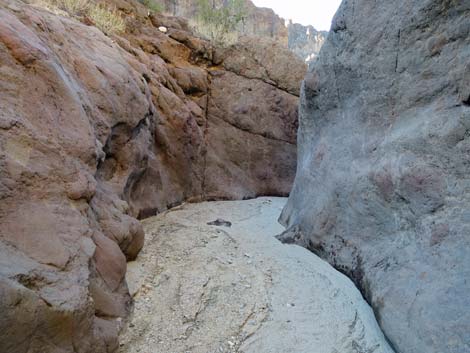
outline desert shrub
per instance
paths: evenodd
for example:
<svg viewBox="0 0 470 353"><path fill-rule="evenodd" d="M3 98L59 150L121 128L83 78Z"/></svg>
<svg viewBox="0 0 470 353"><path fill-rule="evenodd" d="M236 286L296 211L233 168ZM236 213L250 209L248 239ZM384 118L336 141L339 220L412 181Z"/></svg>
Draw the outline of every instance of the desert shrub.
<svg viewBox="0 0 470 353"><path fill-rule="evenodd" d="M157 13L163 12L164 9L162 5L161 4L156 2L156 0L141 0L142 4L144 5L150 10Z"/></svg>
<svg viewBox="0 0 470 353"><path fill-rule="evenodd" d="M221 4L217 5L214 1L204 0L198 0L198 16L196 25L196 29L203 35L207 37L216 44L227 44L232 41L237 37L236 29L239 23L243 20L246 15L243 0L231 0L225 1Z"/></svg>
<svg viewBox="0 0 470 353"><path fill-rule="evenodd" d="M99 29L106 34L117 34L125 31L125 21L116 9L111 9L103 4L98 4L91 0L36 0L35 3L44 7L55 13L66 14L79 20L82 20L88 18Z"/></svg>
<svg viewBox="0 0 470 353"><path fill-rule="evenodd" d="M104 5L96 4L92 4L88 9L88 15L95 25L97 27L105 34L115 34L120 33L125 31L125 22L117 10L110 9Z"/></svg>
<svg viewBox="0 0 470 353"><path fill-rule="evenodd" d="M81 15L85 13L90 5L90 1L88 0L56 0L55 5L60 9L66 12L72 16Z"/></svg>

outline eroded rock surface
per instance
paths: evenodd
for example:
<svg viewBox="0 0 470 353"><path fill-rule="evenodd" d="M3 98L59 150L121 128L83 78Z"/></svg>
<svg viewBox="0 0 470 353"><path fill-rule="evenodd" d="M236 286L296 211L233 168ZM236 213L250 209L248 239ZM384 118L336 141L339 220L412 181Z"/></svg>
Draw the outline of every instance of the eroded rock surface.
<svg viewBox="0 0 470 353"><path fill-rule="evenodd" d="M261 198L247 201L209 202L197 204L186 204L144 221L147 245L136 261L129 264L129 284L136 303L130 325L123 337L120 353L208 352L283 353L304 353L361 352L392 353L379 328L371 310L351 281L313 254L300 246L282 244L273 237L284 229L276 221L286 200L281 198ZM232 223L231 227L210 225L211 221L219 218Z"/></svg>
<svg viewBox="0 0 470 353"><path fill-rule="evenodd" d="M345 0L335 18L331 31L317 63L303 84L299 138L299 164L294 189L282 218L291 230L284 236L290 241L304 245L327 260L354 280L374 309L384 332L397 351L403 353L462 353L470 350L470 281L470 213L469 165L470 93L470 3L466 1L385 1Z"/></svg>
<svg viewBox="0 0 470 353"><path fill-rule="evenodd" d="M267 80L265 76L245 77L224 67L225 54L191 34L185 21L175 18L148 16L144 7L133 1L117 1L112 3L127 16L127 33L110 39L96 28L18 1L0 0L0 299L0 351L15 353L75 352L86 353L114 352L118 346L117 335L122 321L129 313L131 300L125 279L126 260L134 259L143 245L144 235L141 225L135 218L154 214L187 199L224 198L244 198L275 191L279 195L288 193L294 175L295 159L296 96L285 87L285 81ZM267 122L273 127L272 134L266 134L249 116ZM284 66L303 64L286 51ZM219 149L225 139L238 146L237 151ZM251 72L263 72L261 63L251 63ZM248 161L234 173L231 166ZM168 29L167 34L157 30L162 24ZM291 79L300 82L302 74L298 76ZM266 104L265 95L273 100Z"/></svg>

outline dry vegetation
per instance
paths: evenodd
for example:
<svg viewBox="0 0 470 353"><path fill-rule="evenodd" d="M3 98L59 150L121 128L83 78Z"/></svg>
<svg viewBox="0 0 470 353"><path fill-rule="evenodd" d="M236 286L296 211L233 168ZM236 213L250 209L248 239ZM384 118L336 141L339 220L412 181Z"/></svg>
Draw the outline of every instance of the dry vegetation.
<svg viewBox="0 0 470 353"><path fill-rule="evenodd" d="M36 2L54 12L63 12L71 17L74 17L80 20L86 18L104 33L108 35L117 34L124 32L126 27L125 25L125 21L117 10L91 0L40 0Z"/></svg>
<svg viewBox="0 0 470 353"><path fill-rule="evenodd" d="M146 6L150 11L156 12L158 13L163 12L164 8L164 6L156 1L157 0L140 0L142 4Z"/></svg>
<svg viewBox="0 0 470 353"><path fill-rule="evenodd" d="M213 42L219 45L229 45L238 41L238 36L237 27L239 23L243 21L246 15L246 10L242 0L229 0L217 5L213 2L208 0L198 0L197 4L198 12L197 20L194 24L196 31L203 36L209 39Z"/></svg>
<svg viewBox="0 0 470 353"><path fill-rule="evenodd" d="M89 7L87 12L89 17L98 28L104 33L108 34L121 33L125 31L125 22L116 9L112 10L102 5L94 4ZM84 1L82 0L76 0L79 1ZM72 1L74 0L67 0Z"/></svg>
<svg viewBox="0 0 470 353"><path fill-rule="evenodd" d="M89 0L56 0L54 5L55 5L72 16L79 16L85 14L90 4Z"/></svg>

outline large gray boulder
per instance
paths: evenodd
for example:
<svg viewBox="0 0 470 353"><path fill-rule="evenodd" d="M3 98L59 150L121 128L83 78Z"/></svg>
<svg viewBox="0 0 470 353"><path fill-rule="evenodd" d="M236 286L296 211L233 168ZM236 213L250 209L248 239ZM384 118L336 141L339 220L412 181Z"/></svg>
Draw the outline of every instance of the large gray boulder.
<svg viewBox="0 0 470 353"><path fill-rule="evenodd" d="M283 238L304 245L327 260L354 280L374 309L382 329L398 353L464 353L470 350L470 1L436 0L375 0L344 0L334 19L332 29L317 62L304 81L300 107L299 156L295 186L281 219L291 229Z"/></svg>

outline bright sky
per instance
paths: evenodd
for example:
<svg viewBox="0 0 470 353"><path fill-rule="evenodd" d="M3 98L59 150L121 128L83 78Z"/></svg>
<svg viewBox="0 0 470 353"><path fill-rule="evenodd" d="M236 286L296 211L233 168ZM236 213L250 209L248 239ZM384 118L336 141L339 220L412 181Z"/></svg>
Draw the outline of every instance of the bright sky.
<svg viewBox="0 0 470 353"><path fill-rule="evenodd" d="M252 0L255 5L259 7L266 7L271 8L279 15L286 20L291 19L295 22L305 25L313 25L318 30L330 30L331 21L342 0Z"/></svg>

